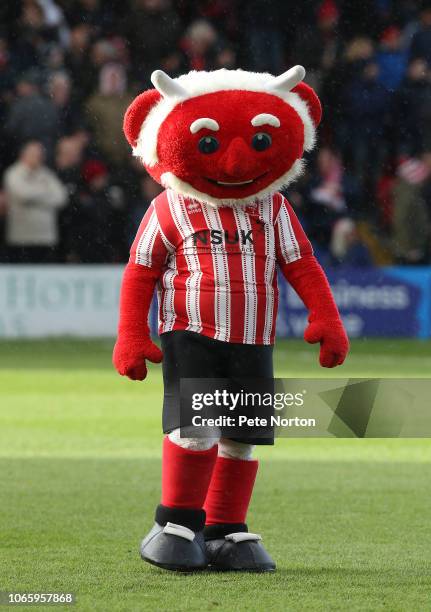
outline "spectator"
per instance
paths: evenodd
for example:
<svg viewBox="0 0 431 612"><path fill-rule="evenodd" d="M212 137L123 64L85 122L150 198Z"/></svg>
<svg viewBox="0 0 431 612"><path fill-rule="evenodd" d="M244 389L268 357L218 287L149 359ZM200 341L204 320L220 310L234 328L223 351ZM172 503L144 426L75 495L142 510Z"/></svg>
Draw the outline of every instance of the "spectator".
<svg viewBox="0 0 431 612"><path fill-rule="evenodd" d="M125 60L125 51L121 39L117 38L118 39L111 38L109 39L103 38L94 42L91 51L91 62L95 71L99 73L101 68L106 64L111 63L119 63L124 64Z"/></svg>
<svg viewBox="0 0 431 612"><path fill-rule="evenodd" d="M346 173L342 165L340 157L329 148L322 148L318 153L315 173L309 184L306 198L308 203L307 217L309 225L309 230L310 235L319 247L324 250L328 248L333 226L337 219L346 214L348 210L355 210L357 202L359 188L355 180Z"/></svg>
<svg viewBox="0 0 431 612"><path fill-rule="evenodd" d="M71 224L73 229L71 244L72 248L68 260L86 263L105 263L124 259L126 250L125 243L126 224L123 216L124 210L124 199L121 189L117 186L112 184L107 166L101 161L93 159L86 162L83 167L82 175L84 183L78 197L73 219Z"/></svg>
<svg viewBox="0 0 431 612"><path fill-rule="evenodd" d="M34 0L28 0L19 3L21 8L19 18L16 24L17 36L16 44L14 45L13 64L14 70L16 74L22 74L32 69L40 67L40 51L44 36L47 32L44 31L44 14L40 5Z"/></svg>
<svg viewBox="0 0 431 612"><path fill-rule="evenodd" d="M109 30L113 23L112 2L108 2L101 0L79 0L76 2L70 3L71 5L69 12L69 19L72 24L77 24L84 23L90 25L92 29L93 35L99 35Z"/></svg>
<svg viewBox="0 0 431 612"><path fill-rule="evenodd" d="M177 55L178 42L182 33L179 17L170 0L132 0L131 5L131 10L125 21L125 37L130 46L130 55L134 70L139 79L145 82L149 81L148 77L154 69L164 68L173 61L177 62L177 58L172 58L173 55Z"/></svg>
<svg viewBox="0 0 431 612"><path fill-rule="evenodd" d="M211 70L223 67L228 67L233 64L235 58L231 51L226 54L227 50L218 36L216 31L210 23L204 20L197 20L190 25L186 32L181 44L183 50L187 59L187 70Z"/></svg>
<svg viewBox="0 0 431 612"><path fill-rule="evenodd" d="M425 61L418 58L411 62L408 69L407 75L398 93L395 103L395 115L392 121L398 135L397 149L399 155L415 156L420 154L427 148L431 150L430 128L429 123L430 119L429 110L431 103L431 85L429 79L429 71Z"/></svg>
<svg viewBox="0 0 431 612"><path fill-rule="evenodd" d="M404 48L400 30L394 26L389 26L383 33L380 40L380 49L377 55L376 61L379 69L378 76L379 83L388 91L393 92L398 89L404 77L407 66L408 54L406 49Z"/></svg>
<svg viewBox="0 0 431 612"><path fill-rule="evenodd" d="M310 28L309 21L305 21L300 27L292 47L291 58L293 64L299 63L307 66L307 82L319 91L322 77L325 72L331 69L335 62L340 49L339 41L337 35L337 28L339 17L339 11L334 0L324 0L317 9L316 14L316 28Z"/></svg>
<svg viewBox="0 0 431 612"><path fill-rule="evenodd" d="M64 71L65 63L65 51L58 43L52 43L47 45L44 51L43 55L44 73L49 77L52 73L56 72L60 72Z"/></svg>
<svg viewBox="0 0 431 612"><path fill-rule="evenodd" d="M393 191L396 178L394 175L394 164L388 162L383 169L377 185L376 194L376 216L379 228L384 235L390 233L392 225L394 204L393 203Z"/></svg>
<svg viewBox="0 0 431 612"><path fill-rule="evenodd" d="M283 3L279 0L275 0L270 4L265 0L256 0L253 2L244 2L242 18L246 35L244 43L247 46L250 68L256 71L266 71L276 74L280 74L283 70L285 64L283 48L283 38L281 29L279 24L282 23L283 11Z"/></svg>
<svg viewBox="0 0 431 612"><path fill-rule="evenodd" d="M364 37L356 37L347 43L341 54L323 79L321 94L326 119L333 127L335 144L344 153L344 147L350 136L350 118L347 113L346 92L352 81L359 76L365 64L373 59L374 51L374 46L371 39Z"/></svg>
<svg viewBox="0 0 431 612"><path fill-rule="evenodd" d="M124 68L119 64L107 64L100 70L99 85L99 91L92 96L87 102L86 107L87 120L93 131L96 144L99 150L112 165L116 166L126 163L130 155L130 149L123 135L122 126L124 113L134 97L127 90L127 82Z"/></svg>
<svg viewBox="0 0 431 612"><path fill-rule="evenodd" d="M351 267L369 267L373 265L370 253L367 247L360 239L355 222L350 218L346 217L337 221L333 228L330 246L330 251L329 264L333 266L345 265Z"/></svg>
<svg viewBox="0 0 431 612"><path fill-rule="evenodd" d="M393 252L397 262L403 264L422 264L427 262L430 233L430 219L428 210L422 194L422 190L430 173L430 166L421 159L410 158L402 161L398 168L397 175L398 177L394 185L393 240Z"/></svg>
<svg viewBox="0 0 431 612"><path fill-rule="evenodd" d="M11 105L6 121L5 130L14 151L18 151L26 142L35 140L40 142L46 150L48 160L52 160L57 135L58 123L58 111L52 102L40 94L39 73L33 70L23 75L18 81L16 90L17 98Z"/></svg>
<svg viewBox="0 0 431 612"><path fill-rule="evenodd" d="M424 59L430 67L431 63L431 3L427 0L426 0L420 13L420 23L418 31L414 34L411 45L410 52L410 56L412 60L420 58Z"/></svg>
<svg viewBox="0 0 431 612"><path fill-rule="evenodd" d="M11 66L11 55L7 37L0 34L0 119L4 120L7 103L11 101L14 88L13 85L13 74Z"/></svg>
<svg viewBox="0 0 431 612"><path fill-rule="evenodd" d="M370 36L374 37L378 32L381 25L378 13L379 6L381 2L374 0L344 0L338 3L341 9L340 30L343 37L348 40L358 36Z"/></svg>
<svg viewBox="0 0 431 612"><path fill-rule="evenodd" d="M75 195L78 190L78 186L81 180L81 166L83 157L84 143L78 135L72 135L74 136L64 137L58 141L56 151L55 166L57 174L60 179L67 187L69 195Z"/></svg>
<svg viewBox="0 0 431 612"><path fill-rule="evenodd" d="M64 261L73 261L74 244L80 223L79 214L79 197L82 186L81 168L82 166L85 143L78 134L73 136L61 138L57 145L55 163L56 173L66 188L68 193L68 205L62 209L59 219L60 233L61 238L60 243L60 258Z"/></svg>
<svg viewBox="0 0 431 612"><path fill-rule="evenodd" d="M359 177L364 186L368 186L368 181L374 189L382 166L384 151L384 128L389 99L387 91L378 81L379 69L375 62L367 62L359 75L348 84L345 90L346 117L349 125L349 135L344 144L344 153L352 162L355 174Z"/></svg>
<svg viewBox="0 0 431 612"><path fill-rule="evenodd" d="M62 10L54 0L36 0L41 9L43 14L44 27L50 32L52 37L58 40L61 44L66 45L69 37L69 30Z"/></svg>
<svg viewBox="0 0 431 612"><path fill-rule="evenodd" d="M65 66L69 73L75 85L73 93L73 97L77 104L81 104L92 92L97 73L93 65L89 60L88 54L90 49L91 29L87 23L83 22L74 27L70 33L70 38L69 47L65 55Z"/></svg>
<svg viewBox="0 0 431 612"><path fill-rule="evenodd" d="M57 217L59 209L65 205L67 200L67 191L55 174L44 165L44 151L41 143L34 141L25 145L20 154L18 161L7 170L4 177L4 182L7 200L6 243L9 248L9 260L23 263L37 263L55 261L59 237Z"/></svg>
<svg viewBox="0 0 431 612"><path fill-rule="evenodd" d="M79 124L79 114L75 106L71 101L71 82L69 76L64 72L55 72L50 77L48 85L48 92L51 100L57 111L58 120L57 123L57 137L61 137L66 134L70 134L74 132Z"/></svg>

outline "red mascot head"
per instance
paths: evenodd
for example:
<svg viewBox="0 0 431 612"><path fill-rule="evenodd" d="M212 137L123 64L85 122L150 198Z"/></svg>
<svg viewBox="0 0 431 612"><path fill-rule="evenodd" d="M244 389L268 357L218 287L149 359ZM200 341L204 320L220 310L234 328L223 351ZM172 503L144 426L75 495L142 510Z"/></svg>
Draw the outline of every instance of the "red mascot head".
<svg viewBox="0 0 431 612"><path fill-rule="evenodd" d="M303 152L313 149L316 129L321 119L321 105L315 93L309 86L301 82L305 75L304 67L296 66L277 78L269 74L223 69L212 72L192 72L173 79L161 71L155 71L151 78L155 88L140 94L128 108L124 122L124 131L135 155L141 158L146 169L155 180L181 194L217 205L226 204L245 204L287 185L301 173Z"/></svg>

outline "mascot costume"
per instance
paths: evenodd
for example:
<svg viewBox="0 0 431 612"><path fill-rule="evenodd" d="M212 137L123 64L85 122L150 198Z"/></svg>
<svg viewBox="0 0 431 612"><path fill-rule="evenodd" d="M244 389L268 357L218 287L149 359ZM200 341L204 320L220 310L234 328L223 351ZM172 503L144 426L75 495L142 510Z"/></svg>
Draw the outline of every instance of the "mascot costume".
<svg viewBox="0 0 431 612"><path fill-rule="evenodd" d="M155 525L141 544L141 557L150 563L169 570L190 571L208 568L216 570L273 571L276 565L263 546L260 536L247 531L246 516L259 463L251 457L256 439L180 437L180 378L273 378L272 350L278 301L277 273L279 269L301 298L309 312L309 323L303 336L308 343L320 343L320 365L331 368L342 364L348 351L348 340L324 273L314 257L312 248L289 202L279 191L302 173L304 151L311 151L322 112L319 100L312 88L302 82L306 71L299 65L279 76L237 70L194 71L173 79L160 70L152 73L153 88L139 95L128 108L124 122L125 137L151 176L166 189L154 199L141 222L122 281L118 337L112 361L120 374L142 381L147 375L146 360L163 364L164 392L163 419L162 498L155 514ZM161 351L151 340L147 317L155 288L158 292Z"/></svg>

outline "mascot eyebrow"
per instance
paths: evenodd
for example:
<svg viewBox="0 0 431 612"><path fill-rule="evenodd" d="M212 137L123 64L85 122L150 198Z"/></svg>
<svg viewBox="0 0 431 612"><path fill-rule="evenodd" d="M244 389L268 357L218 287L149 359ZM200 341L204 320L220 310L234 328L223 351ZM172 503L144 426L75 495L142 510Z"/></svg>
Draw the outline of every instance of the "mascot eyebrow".
<svg viewBox="0 0 431 612"><path fill-rule="evenodd" d="M200 130L204 128L215 131L219 131L219 124L214 119L208 118L200 118L192 122L190 126L190 130L192 134L196 133Z"/></svg>
<svg viewBox="0 0 431 612"><path fill-rule="evenodd" d="M263 113L255 116L251 121L251 123L254 127L258 127L264 125L270 125L277 128L281 126L279 118L271 114L267 113Z"/></svg>

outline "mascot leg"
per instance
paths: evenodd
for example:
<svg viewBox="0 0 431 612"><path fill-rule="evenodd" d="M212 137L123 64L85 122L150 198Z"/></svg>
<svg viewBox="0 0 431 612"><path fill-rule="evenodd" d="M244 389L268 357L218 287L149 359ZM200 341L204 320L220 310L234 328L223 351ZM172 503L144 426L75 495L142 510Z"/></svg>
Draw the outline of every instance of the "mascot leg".
<svg viewBox="0 0 431 612"><path fill-rule="evenodd" d="M165 569L181 571L193 571L206 568L208 564L203 533L205 522L205 513L203 506L217 458L217 438L196 439L192 438L181 438L178 428L165 437L163 444L162 475L162 495L161 504L156 508L155 525L141 544L141 557L146 561Z"/></svg>
<svg viewBox="0 0 431 612"><path fill-rule="evenodd" d="M207 552L210 568L215 570L260 571L275 571L275 564L263 546L258 535L249 533L245 520L253 489L258 468L258 461L252 459L253 445L222 438L219 444L219 451L204 507L206 514L206 524L204 532Z"/></svg>

